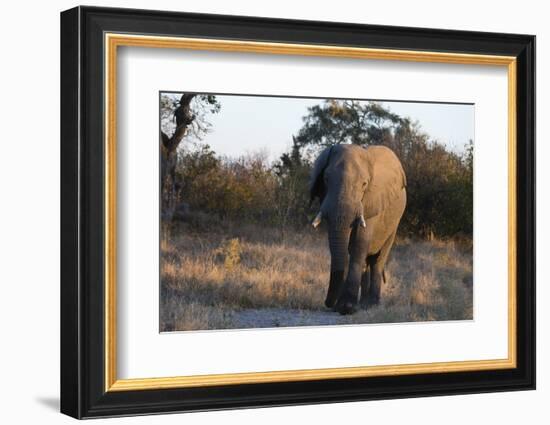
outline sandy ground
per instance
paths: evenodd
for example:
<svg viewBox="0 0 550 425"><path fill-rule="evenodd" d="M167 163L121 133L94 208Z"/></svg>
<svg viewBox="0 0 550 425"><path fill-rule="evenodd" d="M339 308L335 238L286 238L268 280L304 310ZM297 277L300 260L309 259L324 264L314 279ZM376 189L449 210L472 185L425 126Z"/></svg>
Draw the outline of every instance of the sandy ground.
<svg viewBox="0 0 550 425"><path fill-rule="evenodd" d="M273 308L267 309L247 309L233 312L231 318L236 328L269 328L274 327L305 326L336 325L350 323L346 317L331 311L311 311Z"/></svg>
<svg viewBox="0 0 550 425"><path fill-rule="evenodd" d="M237 310L232 311L228 317L231 322L231 328L237 329L291 327L300 326L321 326L362 324L385 323L401 323L410 321L406 317L397 315L390 313L381 321L385 307L381 305L365 310L359 306L356 312L351 315L341 315L328 309L324 310L307 310L276 308L249 309Z"/></svg>

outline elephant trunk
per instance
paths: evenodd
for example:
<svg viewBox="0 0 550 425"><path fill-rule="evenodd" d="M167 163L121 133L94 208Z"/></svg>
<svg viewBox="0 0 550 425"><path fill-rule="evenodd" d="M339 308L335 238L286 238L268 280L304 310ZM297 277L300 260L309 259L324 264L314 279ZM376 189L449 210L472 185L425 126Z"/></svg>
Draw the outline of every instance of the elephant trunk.
<svg viewBox="0 0 550 425"><path fill-rule="evenodd" d="M346 266L348 262L348 249L351 231L349 229L341 228L337 228L331 225L329 229L329 244L331 256L331 269L329 286L325 303L328 308L333 308L338 300L344 279Z"/></svg>
<svg viewBox="0 0 550 425"><path fill-rule="evenodd" d="M356 218L356 213L354 209L350 208L339 208L334 213L329 215L329 230L328 234L331 257L331 271L329 287L325 304L329 308L333 307L337 301L344 280L345 272L349 259L348 249L349 245L352 226Z"/></svg>
<svg viewBox="0 0 550 425"><path fill-rule="evenodd" d="M331 256L331 271L345 271L348 261L348 249L350 238L351 229L341 228L335 228L331 225L328 236L329 236L329 244Z"/></svg>
<svg viewBox="0 0 550 425"><path fill-rule="evenodd" d="M339 202L333 210L322 215L328 216L329 226L329 244L331 256L331 271L344 271L348 262L348 250L352 228L355 224L364 225L365 221L363 216L361 204Z"/></svg>

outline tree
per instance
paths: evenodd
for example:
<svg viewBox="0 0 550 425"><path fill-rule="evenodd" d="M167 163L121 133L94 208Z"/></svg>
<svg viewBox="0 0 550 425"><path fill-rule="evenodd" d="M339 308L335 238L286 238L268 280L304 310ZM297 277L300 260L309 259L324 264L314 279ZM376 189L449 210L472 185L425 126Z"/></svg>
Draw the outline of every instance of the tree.
<svg viewBox="0 0 550 425"><path fill-rule="evenodd" d="M404 120L397 115L384 108L380 104L373 102L362 102L351 100L328 100L321 104L308 108L308 115L304 117L304 124L295 139L295 143L300 149L312 146L317 147L325 147L341 143L348 143L360 145L381 144Z"/></svg>
<svg viewBox="0 0 550 425"><path fill-rule="evenodd" d="M161 197L162 211L164 218L172 218L178 202L177 196L178 192L176 175L177 153L183 139L189 135L199 139L208 132L210 125L207 119L207 114L219 112L221 106L214 95L184 93L180 96L172 94L162 94L160 99L161 117L160 145L161 153Z"/></svg>
<svg viewBox="0 0 550 425"><path fill-rule="evenodd" d="M278 162L274 164L273 168L274 172L278 179L278 189L276 193L276 205L277 221L284 227L290 224L294 224L303 225L308 219L308 213L310 213L309 196L307 191L311 162L308 158L303 158L298 140L293 136L293 140L292 147L289 153L283 153Z"/></svg>
<svg viewBox="0 0 550 425"><path fill-rule="evenodd" d="M275 196L277 189L277 180L269 165L266 157L260 154L250 154L236 158L220 157L207 145L201 143L193 149L186 152L180 156L177 169L178 180L181 184L181 191L182 195L193 211L200 211L221 219L225 219L272 224L276 215L274 211L276 207Z"/></svg>
<svg viewBox="0 0 550 425"><path fill-rule="evenodd" d="M309 108L302 127L294 139L291 152L283 155L278 166L288 174L315 156L325 147L343 143L357 144L366 147L372 145L385 145L392 149L401 161L407 176L407 207L400 226L401 232L430 238L434 236L450 236L460 233L472 235L473 203L472 183L473 149L471 141L464 155L450 151L443 145L429 138L427 134L422 132L418 124L391 112L378 103L341 100L329 100Z"/></svg>

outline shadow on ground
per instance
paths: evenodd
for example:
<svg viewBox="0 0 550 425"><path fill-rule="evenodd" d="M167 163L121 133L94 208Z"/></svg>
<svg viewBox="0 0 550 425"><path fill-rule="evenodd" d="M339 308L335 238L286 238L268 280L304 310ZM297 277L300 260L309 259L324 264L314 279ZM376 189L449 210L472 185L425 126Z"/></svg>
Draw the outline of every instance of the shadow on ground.
<svg viewBox="0 0 550 425"><path fill-rule="evenodd" d="M60 409L60 402L59 397L36 397L35 400L38 403L52 410L59 411Z"/></svg>

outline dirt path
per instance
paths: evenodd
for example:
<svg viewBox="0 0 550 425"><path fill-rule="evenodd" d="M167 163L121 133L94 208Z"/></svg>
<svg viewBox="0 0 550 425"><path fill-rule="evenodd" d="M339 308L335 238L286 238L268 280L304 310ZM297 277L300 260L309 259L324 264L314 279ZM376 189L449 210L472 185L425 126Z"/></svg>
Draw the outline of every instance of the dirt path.
<svg viewBox="0 0 550 425"><path fill-rule="evenodd" d="M330 325L349 324L349 318L330 311L316 311L285 309L278 309L274 308L268 309L249 309L233 312L231 318L236 328L255 328L301 326L311 326Z"/></svg>

